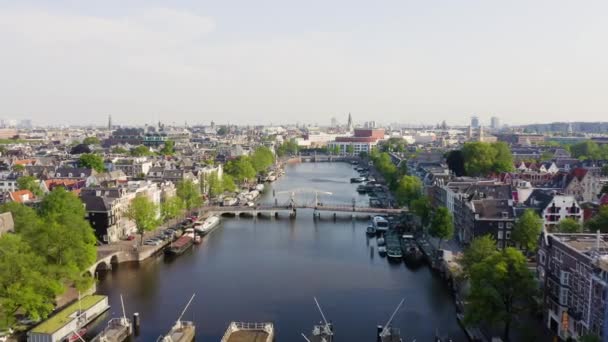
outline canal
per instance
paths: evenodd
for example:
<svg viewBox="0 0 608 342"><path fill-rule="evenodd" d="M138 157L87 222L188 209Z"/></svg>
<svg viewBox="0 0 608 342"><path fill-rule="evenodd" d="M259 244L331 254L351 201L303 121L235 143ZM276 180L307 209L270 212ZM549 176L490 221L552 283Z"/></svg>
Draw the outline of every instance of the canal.
<svg viewBox="0 0 608 342"><path fill-rule="evenodd" d="M402 263L391 263L377 254L375 238L367 238L365 232L367 221L340 217L335 221L329 217L313 220L311 212L300 211L295 221L285 218L273 219L229 218L199 245L178 258L167 260L160 256L141 265L122 265L102 276L98 285L98 292L109 296L112 307L107 317L120 315L120 294L124 299L127 313L140 312L142 324L138 341L155 341L158 336L168 331L192 294L196 292L196 298L183 319L196 321L198 341L219 341L230 321L272 321L275 325L276 341L304 341L300 334L309 334L312 326L321 320L313 299L317 296L328 319L334 322L337 341L375 341L376 325L385 323L400 300L405 297L405 304L395 317L393 326L400 328L405 341L431 341L437 331L442 335L448 335L455 341L465 341L464 336L456 321L454 307L446 286L426 265L412 267ZM287 201L289 189L317 189L333 193L319 197L323 202L351 204L353 199L364 206L368 197L358 194L348 178L358 175L350 165L343 163L307 163L287 166L286 175L271 185L261 200L272 204L274 190L279 202ZM312 201L314 194L296 193L296 201Z"/></svg>

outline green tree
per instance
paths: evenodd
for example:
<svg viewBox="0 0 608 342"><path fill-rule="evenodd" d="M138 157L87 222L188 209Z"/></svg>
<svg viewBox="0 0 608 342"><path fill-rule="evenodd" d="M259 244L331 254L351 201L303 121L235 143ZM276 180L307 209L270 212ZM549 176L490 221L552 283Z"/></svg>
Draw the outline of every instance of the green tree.
<svg viewBox="0 0 608 342"><path fill-rule="evenodd" d="M397 201L400 205L409 205L413 200L417 199L421 196L422 184L419 178L415 176L411 176L405 175L399 180L397 186L395 190L395 197Z"/></svg>
<svg viewBox="0 0 608 342"><path fill-rule="evenodd" d="M471 271L473 266L483 261L487 258L493 255L497 252L497 245L495 239L490 235L485 235L480 237L475 238L471 243L465 250L462 259L463 270L466 276L470 276Z"/></svg>
<svg viewBox="0 0 608 342"><path fill-rule="evenodd" d="M573 157L583 160L584 159L598 160L602 158L602 151L598 145L598 144L590 140L587 140L570 146L570 151Z"/></svg>
<svg viewBox="0 0 608 342"><path fill-rule="evenodd" d="M434 237L439 239L438 249L441 249L441 245L444 240L448 240L452 238L454 233L454 229L453 224L452 217L449 211L446 207L438 207L435 212L431 220L431 226L430 224L429 234Z"/></svg>
<svg viewBox="0 0 608 342"><path fill-rule="evenodd" d="M420 218L423 227L426 227L430 222L432 211L432 206L430 200L427 196L423 196L412 201L410 206L413 213Z"/></svg>
<svg viewBox="0 0 608 342"><path fill-rule="evenodd" d="M599 211L596 215L586 222L586 228L590 231L594 233L599 230L602 233L608 233L608 206L602 206Z"/></svg>
<svg viewBox="0 0 608 342"><path fill-rule="evenodd" d="M224 169L225 173L230 175L238 182L243 182L254 179L256 175L256 172L248 157L240 156L234 160L230 161L226 164Z"/></svg>
<svg viewBox="0 0 608 342"><path fill-rule="evenodd" d="M220 126L218 130L217 131L217 135L222 136L224 136L228 134L229 132L229 128L226 126Z"/></svg>
<svg viewBox="0 0 608 342"><path fill-rule="evenodd" d="M145 156L149 156L152 154L149 148L145 146L142 145L132 148L130 152L132 156L137 157Z"/></svg>
<svg viewBox="0 0 608 342"><path fill-rule="evenodd" d="M223 183L222 181L218 176L217 172L212 172L207 176L208 190L208 196L212 198L214 198L218 196L223 193L224 189ZM224 178L227 175L223 175Z"/></svg>
<svg viewBox="0 0 608 342"><path fill-rule="evenodd" d="M507 143L503 142L496 142L491 144L492 148L495 152L494 162L492 166L492 172L500 173L501 172L509 172L514 169L514 165L513 156L509 147Z"/></svg>
<svg viewBox="0 0 608 342"><path fill-rule="evenodd" d="M13 218L14 224L14 229L17 234L26 234L31 230L36 231L42 223L36 211L32 208L23 204L16 202L7 202L0 207L0 212L11 212Z"/></svg>
<svg viewBox="0 0 608 342"><path fill-rule="evenodd" d="M560 221L557 226L557 232L564 233L580 233L584 230L582 226L578 221L571 218L567 218Z"/></svg>
<svg viewBox="0 0 608 342"><path fill-rule="evenodd" d="M398 172L397 168L394 164L389 154L385 152L380 153L372 153L371 157L373 164L376 169L383 177L390 187L394 190L397 185L397 180Z"/></svg>
<svg viewBox="0 0 608 342"><path fill-rule="evenodd" d="M465 164L463 152L460 150L453 150L448 152L446 156L446 161L449 168L457 177L465 176Z"/></svg>
<svg viewBox="0 0 608 342"><path fill-rule="evenodd" d="M512 240L518 244L526 253L536 250L538 243L538 239L542 231L543 222L533 209L527 209L517 221L514 228L512 236Z"/></svg>
<svg viewBox="0 0 608 342"><path fill-rule="evenodd" d="M25 166L21 164L16 164L12 166L12 171L18 173L24 172L25 170Z"/></svg>
<svg viewBox="0 0 608 342"><path fill-rule="evenodd" d="M125 154L129 152L129 151L122 147L118 146L117 146L113 148L112 148L111 152L115 154Z"/></svg>
<svg viewBox="0 0 608 342"><path fill-rule="evenodd" d="M603 176L608 176L608 165L605 165L602 167L602 171L601 172Z"/></svg>
<svg viewBox="0 0 608 342"><path fill-rule="evenodd" d="M224 174L222 178L222 186L224 191L233 192L235 192L237 189L233 177L227 174Z"/></svg>
<svg viewBox="0 0 608 342"><path fill-rule="evenodd" d="M43 258L34 252L28 243L17 234L8 234L0 237L0 315L5 321L0 322L0 326L11 326L14 322L15 314L20 312L34 320L46 318L53 311L55 298L62 290L62 284L49 273Z"/></svg>
<svg viewBox="0 0 608 342"><path fill-rule="evenodd" d="M174 146L175 148L175 142L171 140L166 140L168 141L165 141L164 145L160 151L160 154L167 156L173 155L175 152Z"/></svg>
<svg viewBox="0 0 608 342"><path fill-rule="evenodd" d="M255 171L258 173L266 171L269 167L273 165L275 161L274 155L270 149L264 146L260 146L255 149L251 156L250 161Z"/></svg>
<svg viewBox="0 0 608 342"><path fill-rule="evenodd" d="M298 150L298 145L294 138L284 142L281 145L280 144L276 150L277 155L280 157L284 156L288 154L297 154Z"/></svg>
<svg viewBox="0 0 608 342"><path fill-rule="evenodd" d="M149 198L143 195L138 195L132 200L126 213L126 217L134 221L138 232L140 235L140 244L143 244L143 237L145 232L153 230L158 226L159 222L157 218L157 214L158 208Z"/></svg>
<svg viewBox="0 0 608 342"><path fill-rule="evenodd" d="M502 142L493 143L475 142L469 142L464 145L462 149L462 153L464 160L464 165L467 176L484 176L492 172L505 172L512 171L513 167L513 157L507 144Z"/></svg>
<svg viewBox="0 0 608 342"><path fill-rule="evenodd" d="M31 191L34 195L38 197L42 196L43 192L40 186L39 180L32 176L23 176L17 179L17 185L20 190L27 190Z"/></svg>
<svg viewBox="0 0 608 342"><path fill-rule="evenodd" d="M496 252L471 267L470 276L471 289L467 299L468 303L465 309L465 323L478 323L483 322L493 324L504 323L503 339L509 342L512 321L528 308L530 299L534 296L536 287L532 275L528 269L527 261L523 254L516 249L509 247L500 252Z"/></svg>
<svg viewBox="0 0 608 342"><path fill-rule="evenodd" d="M78 166L86 168L93 169L98 172L102 172L105 171L105 167L103 158L100 156L96 154L89 153L87 154L82 154L79 159L78 162Z"/></svg>
<svg viewBox="0 0 608 342"><path fill-rule="evenodd" d="M183 202L185 207L189 212L193 209L200 206L202 203L201 195L198 187L190 180L182 180L177 183L176 188L177 195Z"/></svg>
<svg viewBox="0 0 608 342"><path fill-rule="evenodd" d="M100 145L101 143L99 138L94 136L90 137L86 137L82 142L82 144L89 145Z"/></svg>
<svg viewBox="0 0 608 342"><path fill-rule="evenodd" d="M354 149L353 145L348 145L346 148L346 153L350 155L353 155L354 153Z"/></svg>
<svg viewBox="0 0 608 342"><path fill-rule="evenodd" d="M172 219L178 217L182 210L184 206L183 202L178 196L174 196L167 199L161 203L161 216L165 222Z"/></svg>

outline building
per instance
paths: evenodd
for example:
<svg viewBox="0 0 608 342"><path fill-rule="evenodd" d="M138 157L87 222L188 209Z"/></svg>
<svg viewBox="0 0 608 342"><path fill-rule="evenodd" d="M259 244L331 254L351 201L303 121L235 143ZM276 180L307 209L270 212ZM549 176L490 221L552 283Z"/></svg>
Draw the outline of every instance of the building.
<svg viewBox="0 0 608 342"><path fill-rule="evenodd" d="M608 234L552 234L543 232L539 243L537 271L543 296L543 316L547 328L564 340L571 338L575 339L586 334L598 336L604 342L608 336L605 331L608 327L607 320L608 260Z"/></svg>
<svg viewBox="0 0 608 342"><path fill-rule="evenodd" d="M498 117L494 116L492 117L491 118L491 128L494 130L498 130L500 127L500 119Z"/></svg>
<svg viewBox="0 0 608 342"><path fill-rule="evenodd" d="M347 123L347 130L348 132L352 132L353 130L353 125L351 113L349 113Z"/></svg>
<svg viewBox="0 0 608 342"><path fill-rule="evenodd" d="M4 213L0 213L0 236L4 235L2 234L10 233L14 232L14 223L13 219L12 214L11 212L6 212Z"/></svg>
<svg viewBox="0 0 608 342"><path fill-rule="evenodd" d="M384 139L384 129L355 129L353 136L336 137L334 141L330 142L328 145L330 149L338 147L341 154L342 153L347 153L351 146L353 154L358 154L362 152L370 152L374 146L376 146L379 141Z"/></svg>
<svg viewBox="0 0 608 342"><path fill-rule="evenodd" d="M479 122L479 118L476 116L472 116L470 126L475 129L479 127L480 126Z"/></svg>
<svg viewBox="0 0 608 342"><path fill-rule="evenodd" d="M498 141L506 142L512 145L527 146L536 145L541 144L545 142L545 136L541 134L497 134Z"/></svg>
<svg viewBox="0 0 608 342"><path fill-rule="evenodd" d="M583 213L577 201L574 196L570 195L561 194L554 190L534 189L524 203L525 208L517 208L522 210L528 208L534 209L540 216L543 220L545 230L549 232L554 232L557 224L562 220L566 218L571 218L582 224L583 217Z"/></svg>

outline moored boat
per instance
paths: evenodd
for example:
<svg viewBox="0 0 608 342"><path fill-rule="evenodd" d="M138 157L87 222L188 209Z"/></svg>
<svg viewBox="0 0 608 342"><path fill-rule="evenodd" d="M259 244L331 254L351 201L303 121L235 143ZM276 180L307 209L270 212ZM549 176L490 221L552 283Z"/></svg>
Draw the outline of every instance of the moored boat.
<svg viewBox="0 0 608 342"><path fill-rule="evenodd" d="M423 255L415 240L413 235L409 234L403 234L401 237L401 247L403 254L404 258L409 260L416 261L420 259Z"/></svg>
<svg viewBox="0 0 608 342"><path fill-rule="evenodd" d="M192 237L187 235L188 234L184 234L177 240L165 248L164 252L168 255L180 255L182 254L191 247L193 243L193 239Z"/></svg>
<svg viewBox="0 0 608 342"><path fill-rule="evenodd" d="M400 244L399 236L394 232L392 231L385 235L386 245L387 251L387 255L389 258L398 259L400 260L403 256Z"/></svg>
<svg viewBox="0 0 608 342"><path fill-rule="evenodd" d="M327 321L323 312L316 298L314 298L316 304L323 320L318 325L314 325L311 333L310 338L306 338L303 333L302 335L307 341L312 342L333 342L334 331L333 330L333 324Z"/></svg>
<svg viewBox="0 0 608 342"><path fill-rule="evenodd" d="M352 177L354 178L350 178L350 182L353 183L361 183L365 181L366 180L365 177Z"/></svg>
<svg viewBox="0 0 608 342"><path fill-rule="evenodd" d="M194 229L195 229L197 233L204 236L208 234L214 230L219 224L221 220L219 216L217 216L213 215L204 220L202 223L196 225Z"/></svg>
<svg viewBox="0 0 608 342"><path fill-rule="evenodd" d="M372 218L372 223L376 228L376 230L382 232L387 231L389 227L389 223L387 219L381 216L376 216Z"/></svg>
<svg viewBox="0 0 608 342"><path fill-rule="evenodd" d="M160 338L158 339L162 342L190 342L194 341L195 337L195 326L194 322L190 321L181 321L182 318L195 296L195 293L193 295L176 322L168 333Z"/></svg>
<svg viewBox="0 0 608 342"><path fill-rule="evenodd" d="M391 326L391 323L399 309L403 305L404 299L402 300L393 313L386 324L384 326L380 325L377 326L377 342L401 342L403 341L400 334L400 330Z"/></svg>
<svg viewBox="0 0 608 342"><path fill-rule="evenodd" d="M368 225L366 231L367 234L372 235L376 234L376 228L372 225Z"/></svg>

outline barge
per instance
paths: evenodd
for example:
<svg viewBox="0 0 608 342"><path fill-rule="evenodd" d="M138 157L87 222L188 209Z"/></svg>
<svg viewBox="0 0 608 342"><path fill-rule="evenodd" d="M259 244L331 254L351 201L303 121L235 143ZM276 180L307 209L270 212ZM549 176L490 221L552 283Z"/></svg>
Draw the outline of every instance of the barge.
<svg viewBox="0 0 608 342"><path fill-rule="evenodd" d="M186 235L182 235L179 239L167 246L164 251L166 255L181 255L193 245L193 238L190 236Z"/></svg>

